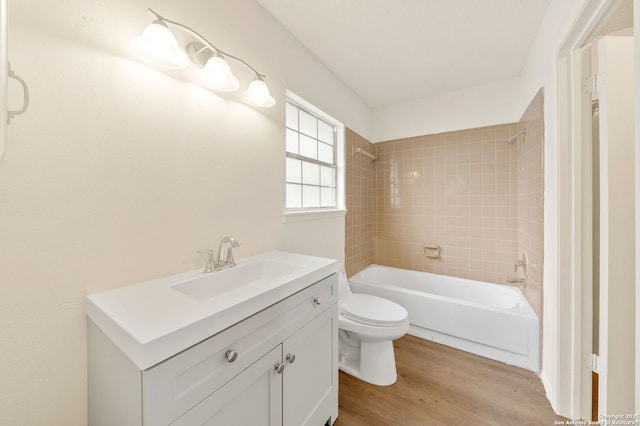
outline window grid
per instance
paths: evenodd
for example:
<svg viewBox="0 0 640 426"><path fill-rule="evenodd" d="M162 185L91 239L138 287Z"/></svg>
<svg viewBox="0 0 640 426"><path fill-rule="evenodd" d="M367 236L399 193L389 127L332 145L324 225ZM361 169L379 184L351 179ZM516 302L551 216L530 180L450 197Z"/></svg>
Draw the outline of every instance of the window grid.
<svg viewBox="0 0 640 426"><path fill-rule="evenodd" d="M291 101L287 101L287 144L286 155L287 159L286 180L286 210L332 209L337 207L336 126L310 112ZM315 150L303 146L303 140L310 140L314 146ZM315 171L310 175L305 169ZM293 111L296 117L291 117ZM325 132L321 136L321 129ZM292 144L291 138L295 138Z"/></svg>

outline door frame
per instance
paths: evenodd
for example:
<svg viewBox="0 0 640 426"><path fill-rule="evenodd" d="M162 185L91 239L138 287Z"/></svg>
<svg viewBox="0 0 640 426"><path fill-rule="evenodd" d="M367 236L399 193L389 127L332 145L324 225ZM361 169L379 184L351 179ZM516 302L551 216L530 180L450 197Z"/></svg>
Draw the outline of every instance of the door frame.
<svg viewBox="0 0 640 426"><path fill-rule="evenodd" d="M558 233L557 310L558 327L557 340L558 349L557 366L558 376L556 408L558 412L575 419L589 419L591 415L591 390L593 310L591 261L592 249L591 220L591 168L587 161L591 162L591 156L583 143L583 137L588 136L590 141L590 130L586 130L585 110L582 85L583 67L582 49L591 39L594 32L610 11L619 4L622 0L587 0L571 29L558 51ZM635 396L636 412L640 412L640 325L640 314L636 314L636 367ZM637 68L640 43L637 36L635 40L636 64L636 105L640 103L640 81ZM640 0L634 0L634 33L640 36ZM636 271L640 269L640 233L636 226ZM640 164L640 136L636 130L636 170ZM640 278L636 272L636 306L640 306ZM640 174L636 173L636 207L640 189ZM640 224L640 211L636 208L636 222ZM636 120L636 129L640 127L640 120Z"/></svg>

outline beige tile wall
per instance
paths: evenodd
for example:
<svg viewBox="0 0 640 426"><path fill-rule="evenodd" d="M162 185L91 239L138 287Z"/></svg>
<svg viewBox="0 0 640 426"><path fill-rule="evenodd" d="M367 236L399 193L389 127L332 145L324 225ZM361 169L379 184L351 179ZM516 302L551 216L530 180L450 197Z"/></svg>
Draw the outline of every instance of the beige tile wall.
<svg viewBox="0 0 640 426"><path fill-rule="evenodd" d="M543 311L543 243L544 145L543 95L542 89L535 97L518 123L371 144L350 130L346 135L346 200L348 212L346 219L346 269L349 277L373 263L504 284L506 275L514 276L513 263L527 253L529 281L523 293L541 320ZM428 259L423 254L424 244L442 246L441 259ZM356 146L379 157L374 163L361 154L351 154ZM506 139L526 127L527 133L512 145L506 144ZM540 320L540 337L543 330Z"/></svg>
<svg viewBox="0 0 640 426"><path fill-rule="evenodd" d="M524 292L538 316L542 318L543 236L543 96L541 91L532 102L519 123L486 127L372 144L350 130L346 133L346 195L347 203L345 259L348 277L372 263L503 284L507 275L515 276L513 265L526 252L529 258L529 285ZM438 245L442 248L440 260L424 257L423 245ZM526 126L528 133L510 146L505 140ZM379 157L373 162L363 155L352 153L358 147Z"/></svg>
<svg viewBox="0 0 640 426"><path fill-rule="evenodd" d="M346 141L345 163L346 167L346 202L348 211L345 218L346 225L345 263L347 274L350 277L367 266L373 263L373 242L374 220L373 208L374 180L374 166L372 160L360 153L354 153L354 149L358 147L369 153L373 153L374 149L373 144L347 128L345 137Z"/></svg>
<svg viewBox="0 0 640 426"><path fill-rule="evenodd" d="M516 131L516 124L508 124L392 141L375 144L375 152L378 158L374 163L375 179L375 205L374 263L485 281L504 283L505 276L511 272L518 248L517 213L517 166L515 149L504 141ZM423 255L423 245L439 245L442 249L440 259L430 259Z"/></svg>
<svg viewBox="0 0 640 426"><path fill-rule="evenodd" d="M518 199L518 255L527 254L528 258L528 266L529 284L525 290L525 295L539 318L542 318L543 291L543 271L544 227L543 223L544 173L544 164L543 159L544 143L543 95L542 89L532 101L518 124L518 131L527 128L527 134L519 138L514 145L516 149L518 166L518 183L517 187Z"/></svg>

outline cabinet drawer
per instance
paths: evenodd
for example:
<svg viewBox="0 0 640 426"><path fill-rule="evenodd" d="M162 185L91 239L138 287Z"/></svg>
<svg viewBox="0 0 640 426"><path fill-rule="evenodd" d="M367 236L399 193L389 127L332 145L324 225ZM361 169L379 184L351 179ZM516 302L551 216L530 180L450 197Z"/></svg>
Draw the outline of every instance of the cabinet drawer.
<svg viewBox="0 0 640 426"><path fill-rule="evenodd" d="M338 292L336 275L334 274L308 287L272 306L248 318L159 364L143 372L143 417L145 425L156 425L169 424L222 386L259 359L290 335L337 302ZM230 351L236 354L234 359Z"/></svg>

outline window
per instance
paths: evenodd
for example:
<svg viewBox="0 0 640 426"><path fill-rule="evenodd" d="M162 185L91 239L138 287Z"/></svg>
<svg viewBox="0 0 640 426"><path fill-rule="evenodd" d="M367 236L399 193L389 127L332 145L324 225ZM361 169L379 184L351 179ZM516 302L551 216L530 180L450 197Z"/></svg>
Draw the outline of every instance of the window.
<svg viewBox="0 0 640 426"><path fill-rule="evenodd" d="M341 140L342 124L290 93L287 98L286 109L286 207L287 211L304 211L342 208L341 183Z"/></svg>

